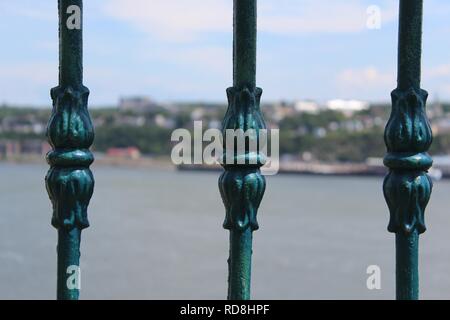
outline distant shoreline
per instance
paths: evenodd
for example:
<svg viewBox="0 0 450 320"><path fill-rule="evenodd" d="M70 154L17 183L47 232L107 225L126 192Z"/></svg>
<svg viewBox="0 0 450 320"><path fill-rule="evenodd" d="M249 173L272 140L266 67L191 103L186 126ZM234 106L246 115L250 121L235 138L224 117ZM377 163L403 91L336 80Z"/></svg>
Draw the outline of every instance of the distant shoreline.
<svg viewBox="0 0 450 320"><path fill-rule="evenodd" d="M277 174L327 176L344 177L382 177L386 175L388 171L381 163L374 164L360 163L332 163L310 162L290 161L288 162L281 162ZM169 157L154 157L142 156L138 158L118 157L111 157L100 153L95 155L94 167L102 166L134 168L146 168L175 171L208 172L220 172L224 169L219 165L192 164L188 165L174 165L171 161ZM27 154L5 158L0 158L0 163L31 164L38 164L47 165L44 155ZM437 180L450 178L450 172L443 168L433 168L428 172L432 179Z"/></svg>
<svg viewBox="0 0 450 320"><path fill-rule="evenodd" d="M150 158L152 157L141 157L137 159L125 158L121 158L107 157L103 155L99 154L94 154L95 160L93 166L115 166L119 167L142 168L153 168L169 170L176 170L176 166L171 163L170 158L166 157ZM15 156L8 158L0 158L0 163L30 164L38 164L47 165L46 161L45 156L37 155L21 155L19 156Z"/></svg>
<svg viewBox="0 0 450 320"><path fill-rule="evenodd" d="M384 167L371 167L362 163L319 163L293 162L280 163L279 174L300 174L330 176L377 176L384 175L386 171ZM103 154L95 154L95 160L93 166L111 166L137 168L153 168L169 170L208 172L206 171L217 172L224 170L220 165L206 165L202 164L182 165L174 165L171 161L169 157L151 157L143 156L138 158L118 157L110 157ZM28 164L33 163L46 165L45 156L30 154L11 157L7 159L0 159L1 162L24 164Z"/></svg>

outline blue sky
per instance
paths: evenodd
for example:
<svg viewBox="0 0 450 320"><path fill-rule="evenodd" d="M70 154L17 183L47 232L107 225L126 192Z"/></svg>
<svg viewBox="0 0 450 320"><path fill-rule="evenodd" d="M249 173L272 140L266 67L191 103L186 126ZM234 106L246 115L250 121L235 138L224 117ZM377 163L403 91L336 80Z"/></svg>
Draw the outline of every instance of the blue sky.
<svg viewBox="0 0 450 320"><path fill-rule="evenodd" d="M147 95L159 101L225 101L225 88L232 84L232 0L85 0L84 5L84 83L91 89L90 106L115 104L120 96L135 95ZM336 98L387 101L391 90L396 86L396 57L398 0L259 0L258 85L263 88L265 101L304 99L326 100ZM0 0L0 38L3 44L0 53L0 103L27 104L46 106L50 104L49 89L57 84L58 61L57 0ZM450 43L447 39L450 32L450 3L443 0L425 0L424 26L423 88L429 91L432 99L450 100ZM380 6L382 15L381 28L373 31L367 28L367 8L371 5Z"/></svg>

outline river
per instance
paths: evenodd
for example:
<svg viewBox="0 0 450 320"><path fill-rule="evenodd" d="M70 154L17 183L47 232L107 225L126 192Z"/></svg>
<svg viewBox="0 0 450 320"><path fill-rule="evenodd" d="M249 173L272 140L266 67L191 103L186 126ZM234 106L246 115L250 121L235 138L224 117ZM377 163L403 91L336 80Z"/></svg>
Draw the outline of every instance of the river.
<svg viewBox="0 0 450 320"><path fill-rule="evenodd" d="M228 232L222 228L224 209L217 187L218 173L180 172L165 170L103 166L93 165L96 182L95 191L89 210L91 227L83 231L81 299L222 299L226 297L227 279ZM387 232L388 212L381 192L382 178L304 176L300 175L279 175L267 178L267 190L259 212L260 231L255 231L252 280L252 298L257 299L393 299L395 295L394 235ZM50 226L51 208L44 186L44 176L48 166L33 164L9 164L0 162L0 299L51 299L55 298L56 274L56 231ZM421 299L450 299L450 181L436 182L426 216L428 231L421 237L420 271ZM368 290L366 270L371 264L381 267L381 290Z"/></svg>

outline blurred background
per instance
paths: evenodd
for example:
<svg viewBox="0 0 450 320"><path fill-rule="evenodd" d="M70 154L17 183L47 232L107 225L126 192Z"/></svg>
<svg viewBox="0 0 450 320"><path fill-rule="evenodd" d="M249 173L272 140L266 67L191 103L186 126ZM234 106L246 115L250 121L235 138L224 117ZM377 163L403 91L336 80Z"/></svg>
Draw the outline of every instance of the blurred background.
<svg viewBox="0 0 450 320"><path fill-rule="evenodd" d="M93 149L96 159L93 168L96 184L89 211L91 227L83 232L82 255L82 299L220 299L226 296L228 232L221 227L225 212L216 183L221 169L194 167L178 170L170 160L172 130L179 128L192 130L194 121L202 119L204 128L219 128L226 109L225 88L232 85L232 1L222 0L92 0L84 2L84 83L91 91L89 106L96 132ZM264 89L262 108L268 127L280 130L281 172L268 179L268 187L259 213L260 231L255 232L253 267L253 297L257 299L394 299L394 236L386 231L389 216L382 193L384 143L383 131L390 112L390 93L396 86L398 1L366 0L259 0L258 85ZM0 38L4 42L0 51L0 204L0 298L53 299L55 294L56 276L56 232L50 225L51 207L44 185L45 155L50 149L45 138L46 125L51 111L50 88L58 84L58 32L57 1L0 1ZM447 215L450 169L450 44L444 41L449 31L450 4L437 0L428 0L425 4L424 19L422 87L430 93L427 109L435 138L430 151L436 161L431 173L436 185L426 215L428 230L421 238L421 298L450 299L450 245L448 233L450 219ZM382 289L368 291L366 268L371 265L381 266Z"/></svg>

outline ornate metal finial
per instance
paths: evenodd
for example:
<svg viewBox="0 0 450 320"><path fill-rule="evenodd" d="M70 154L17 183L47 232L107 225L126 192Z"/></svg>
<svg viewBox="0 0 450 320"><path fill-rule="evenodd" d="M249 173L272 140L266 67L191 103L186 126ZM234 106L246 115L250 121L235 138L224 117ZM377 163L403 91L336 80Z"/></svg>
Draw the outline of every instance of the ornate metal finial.
<svg viewBox="0 0 450 320"><path fill-rule="evenodd" d="M258 229L257 212L265 191L265 179L259 170L264 162L263 156L249 147L254 141L256 146L260 146L259 131L266 128L259 106L262 90L255 85L256 65L256 0L234 0L234 86L227 89L229 106L223 122L224 144L223 166L225 170L219 180L219 188L226 210L226 216L223 226L230 231L230 243L228 300L243 300L250 299L251 258L252 252L252 232ZM243 132L253 131L253 134L247 136L244 150L240 153L233 143L231 149L227 147L227 130L239 130ZM233 156L227 158L231 152Z"/></svg>
<svg viewBox="0 0 450 320"><path fill-rule="evenodd" d="M88 227L87 208L93 192L94 184L94 179L89 167L94 159L89 149L93 142L94 132L87 108L89 90L82 85L82 0L59 0L60 73L59 86L51 90L51 96L53 100L53 107L52 114L47 127L47 138L53 149L47 155L47 161L51 167L46 176L46 187L53 206L52 224L58 231L58 245L57 250L58 262L57 299L78 299L79 293L80 272L79 267L81 230Z"/></svg>
<svg viewBox="0 0 450 320"><path fill-rule="evenodd" d="M426 230L424 219L424 211L430 197L432 187L432 183L426 172L432 165L432 159L426 152L430 147L432 140L432 132L425 111L427 91L411 88L405 91L397 89L392 92L392 98L393 104L392 113L385 130L385 140L388 151L384 161L385 165L391 169L384 183L384 191L391 215L388 230L393 233L402 232L407 236L416 231L420 234Z"/></svg>
<svg viewBox="0 0 450 320"><path fill-rule="evenodd" d="M392 112L386 128L384 137L388 152L383 162L390 170L383 183L384 195L390 211L390 219L388 230L396 234L396 242L397 262L396 273L397 299L418 299L418 245L419 235L426 230L424 218L424 212L432 191L432 182L426 173L433 163L427 152L432 142L432 134L425 110L427 92L420 88L421 41L422 31L422 18L423 4L422 0L400 0L399 62L398 77L398 88L392 92Z"/></svg>
<svg viewBox="0 0 450 320"><path fill-rule="evenodd" d="M243 154L224 148L223 165L225 169L224 173L220 177L219 184L220 192L226 208L226 217L223 225L225 229L244 231L249 228L253 231L259 228L256 217L259 206L265 191L265 179L261 174L259 169L263 164L264 160L261 154L251 152L248 148L243 150ZM255 145L259 145L259 129L265 129L265 124L260 111L259 106L262 89L256 88L255 92L251 92L246 88L240 91L232 87L227 89L229 105L223 124L223 134L226 138L226 129L247 131L252 128L256 134L247 138L257 140ZM233 156L231 164L226 162L227 152L232 152ZM240 157L244 158L246 163L242 165L237 164ZM227 145L225 137L225 146Z"/></svg>

